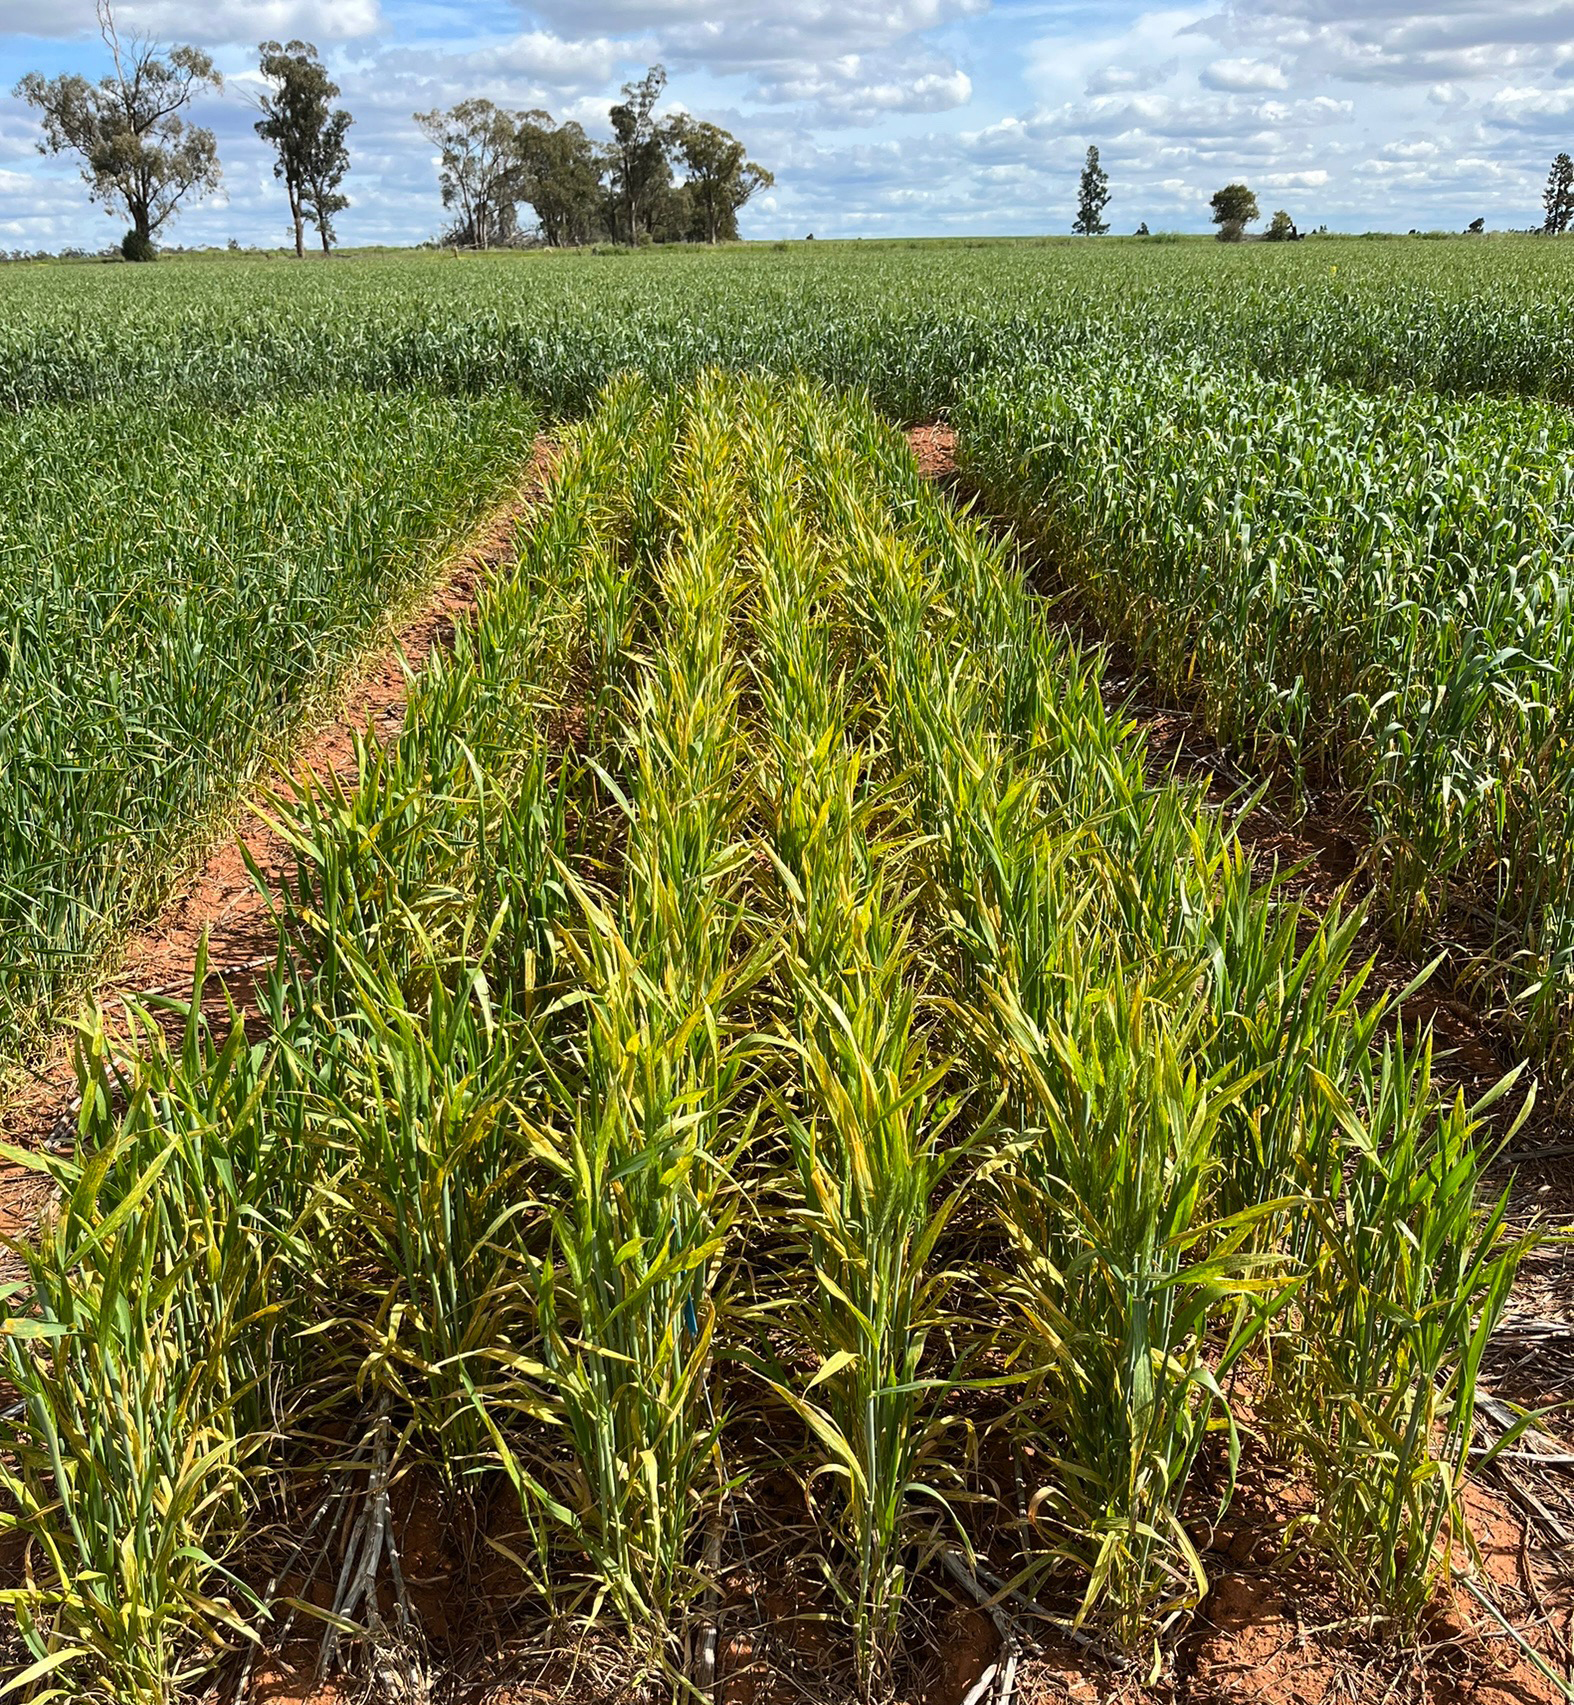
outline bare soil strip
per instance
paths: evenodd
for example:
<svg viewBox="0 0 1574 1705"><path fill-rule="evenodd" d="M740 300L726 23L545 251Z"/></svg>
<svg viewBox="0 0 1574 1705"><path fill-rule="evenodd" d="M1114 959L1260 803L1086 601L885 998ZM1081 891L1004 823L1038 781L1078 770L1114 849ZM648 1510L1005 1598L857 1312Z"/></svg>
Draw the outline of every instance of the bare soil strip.
<svg viewBox="0 0 1574 1705"><path fill-rule="evenodd" d="M130 938L115 970L95 992L111 1024L126 998L190 995L203 936L207 937L210 975L204 1005L213 1015L223 1012L227 996L249 1017L258 978L272 962L277 939L267 905L247 866L248 855L275 890L293 867L287 847L257 814L258 796L241 809L239 829L218 841L158 918ZM434 649L451 647L457 624L474 608L481 583L515 557L517 526L541 496L554 460L552 443L540 438L518 486L448 559L435 583L389 646L353 677L336 711L292 751L287 768L294 774L354 779L356 735L388 740L401 724L411 668L418 670ZM70 1038L62 1035L44 1061L0 1106L0 1140L27 1150L70 1137L76 1090ZM24 1235L35 1224L48 1195L47 1182L20 1167L0 1166L0 1236Z"/></svg>
<svg viewBox="0 0 1574 1705"><path fill-rule="evenodd" d="M1336 1700L1557 1701L1561 1695L1521 1654L1468 1589L1456 1589L1423 1644L1402 1657L1342 1626L1332 1583L1315 1579L1281 1555L1288 1487L1248 1487L1209 1548L1211 1562L1228 1560L1179 1650L1176 1676L1155 1689L1100 1673L1069 1645L1021 1671L1022 1701L1185 1698L1189 1704L1331 1705ZM1538 1223L1560 1235L1523 1263L1504 1325L1495 1337L1482 1382L1496 1396L1530 1408L1574 1397L1574 1133L1566 1115L1544 1102L1523 1126L1501 1171L1516 1226ZM1544 1465L1530 1449L1487 1471L1468 1495L1493 1597L1554 1670L1574 1678L1574 1465L1574 1419L1565 1411L1542 1422ZM1241 822L1240 837L1261 877L1289 870L1285 891L1318 912L1364 893L1364 825L1334 807L1291 822L1263 803ZM1154 702L1151 685L1119 648L1090 626L1087 637L1107 645L1106 695L1146 733L1154 773L1202 781L1221 805L1250 782L1180 704ZM1438 980L1405 1003L1406 1023L1431 1021L1437 1037L1439 1080L1474 1100L1516 1064L1509 1040ZM970 496L957 471L955 431L930 423L907 433L922 474ZM1368 921L1356 957L1373 959L1372 987L1398 992L1424 969Z"/></svg>

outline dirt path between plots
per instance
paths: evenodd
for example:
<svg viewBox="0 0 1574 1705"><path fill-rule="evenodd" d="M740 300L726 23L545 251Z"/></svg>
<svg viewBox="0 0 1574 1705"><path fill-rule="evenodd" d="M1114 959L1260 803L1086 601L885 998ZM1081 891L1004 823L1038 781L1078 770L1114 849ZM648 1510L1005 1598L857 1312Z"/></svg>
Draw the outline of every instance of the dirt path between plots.
<svg viewBox="0 0 1574 1705"><path fill-rule="evenodd" d="M293 868L285 843L255 813L260 788L242 808L239 829L221 838L155 921L128 940L116 970L101 983L95 995L112 1023L119 1002L128 997L190 995L202 936L207 933L210 976L204 1006L214 1016L223 1012L227 993L244 1013L255 999L256 980L273 961L276 937L267 905L246 864L248 854L275 889ZM401 726L408 684L407 667L419 670L432 650L451 646L457 624L474 609L483 580L515 558L517 524L540 499L555 460L553 444L541 437L514 493L488 515L449 558L439 577L388 646L352 675L337 713L298 743L287 762L290 773L354 779L356 734L367 732L383 742L395 736ZM61 1035L43 1062L0 1107L0 1140L29 1150L70 1137L77 1093L69 1036ZM0 1235L26 1234L48 1198L48 1183L20 1166L0 1165Z"/></svg>
<svg viewBox="0 0 1574 1705"><path fill-rule="evenodd" d="M1232 1566L1215 1583L1179 1654L1186 1696L1190 1702L1299 1702L1425 1697L1430 1691L1454 1700L1556 1700L1560 1695L1512 1646L1468 1591L1459 1591L1401 1674L1394 1653L1310 1638L1306 1628L1339 1616L1332 1594L1285 1577L1273 1538L1286 1514L1271 1495L1251 1520L1230 1520L1225 1553ZM1505 1319L1483 1366L1483 1387L1499 1398L1533 1408L1574 1395L1574 1198L1574 1132L1567 1118L1547 1104L1531 1114L1493 1182L1510 1190L1510 1219L1519 1228L1537 1222L1564 1235L1524 1261ZM1493 1468L1469 1492L1472 1519L1497 1601L1520 1630L1531 1632L1542 1655L1574 1679L1574 1468L1518 1461ZM1239 836L1261 878L1297 867L1283 882L1287 893L1322 914L1342 895L1364 895L1365 824L1334 812L1290 822L1264 802L1240 823ZM1118 645L1108 645L1105 692L1146 734L1154 777L1171 773L1206 784L1210 800L1222 805L1249 781L1183 706L1153 701L1149 683ZM1406 1020L1433 1023L1439 1052L1435 1076L1474 1100L1517 1064L1507 1041L1485 1018L1438 984L1405 1003ZM1076 1653L1068 1648L1023 1698L1164 1697L1164 1692L1092 1683ZM942 423L911 428L908 440L924 477L966 496L973 495L957 471L955 431ZM1425 962L1404 955L1370 919L1358 939L1355 957L1374 960L1371 987L1398 993L1422 971ZM1549 1451L1574 1454L1574 1426L1564 1413L1543 1423ZM1474 1645L1483 1656L1465 1683L1449 1660L1454 1644ZM1043 590L1055 593L1052 565L1045 565Z"/></svg>

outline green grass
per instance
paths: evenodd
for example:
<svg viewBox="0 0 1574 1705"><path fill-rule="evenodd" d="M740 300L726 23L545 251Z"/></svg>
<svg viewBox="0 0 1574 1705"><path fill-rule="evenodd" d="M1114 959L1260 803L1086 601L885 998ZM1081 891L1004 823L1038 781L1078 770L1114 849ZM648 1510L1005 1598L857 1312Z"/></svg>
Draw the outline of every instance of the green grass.
<svg viewBox="0 0 1574 1705"><path fill-rule="evenodd" d="M516 388L555 414L583 412L606 379L631 366L662 382L686 379L708 364L809 371L830 384L863 383L887 413L918 420L952 405L976 371L1018 368L1094 336L1108 336L1130 354L1194 348L1234 369L1289 377L1314 373L1360 385L1399 384L1574 399L1574 366L1562 316L1574 265L1567 246L1528 239L1447 242L1312 241L1294 245L1039 241L940 243L873 242L654 251L631 255L383 253L344 257L327 266L241 258L168 261L156 267L7 267L2 278L8 308L0 334L0 407L23 408L45 401L185 398L225 404L346 389L434 390L461 395Z"/></svg>
<svg viewBox="0 0 1574 1705"><path fill-rule="evenodd" d="M332 694L349 666L385 634L389 613L411 602L482 511L516 483L529 452L537 416L519 401L339 395L255 405L238 413L121 403L32 409L0 420L0 857L0 1021L7 1054L26 1046L101 966L133 920L161 904L180 861Z"/></svg>
<svg viewBox="0 0 1574 1705"><path fill-rule="evenodd" d="M1565 408L1522 399L1450 398L1399 389L1369 393L1312 379L1265 380L1187 358L1123 364L1107 346L1089 346L1032 371L978 383L958 412L963 467L989 500L1047 540L1055 574L1097 621L1148 665L1163 692L1195 703L1207 728L1295 796L1327 788L1364 819L1382 906L1403 942L1422 953L1452 932L1455 978L1563 1073L1574 989L1574 916L1569 909L1574 789L1567 734L1572 711L1568 511L1574 495L1574 432Z"/></svg>

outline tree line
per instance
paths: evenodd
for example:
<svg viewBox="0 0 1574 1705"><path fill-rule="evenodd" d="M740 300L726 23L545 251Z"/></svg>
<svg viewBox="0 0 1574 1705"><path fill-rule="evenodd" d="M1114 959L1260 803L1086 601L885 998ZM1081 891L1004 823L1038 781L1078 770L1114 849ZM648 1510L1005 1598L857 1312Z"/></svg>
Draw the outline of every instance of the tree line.
<svg viewBox="0 0 1574 1705"><path fill-rule="evenodd" d="M1110 226L1103 216L1112 195L1108 174L1102 167L1098 146L1088 146L1078 186L1078 205L1072 228L1074 234L1092 236L1107 234ZM1217 190L1210 199L1211 218L1220 241L1237 242L1244 240L1248 227L1261 217L1256 197L1246 184L1237 182ZM1554 159L1543 196L1545 219L1541 230L1547 235L1561 235L1574 229L1574 158L1562 151ZM1295 241L1301 235L1289 213L1281 209L1273 214L1263 239L1271 241ZM1467 226L1467 235L1484 233L1485 219L1477 218ZM1150 235L1145 221L1135 235Z"/></svg>
<svg viewBox="0 0 1574 1705"><path fill-rule="evenodd" d="M441 196L455 218L445 240L482 249L517 240L520 206L533 211L542 241L551 246L571 246L609 239L632 245L654 242L736 240L738 213L754 194L775 182L771 173L748 158L743 144L721 127L680 114L660 120L655 111L666 86L666 71L656 64L640 80L623 85L622 99L609 110L612 142L598 145L572 120L558 124L543 110L509 112L484 99L467 100L448 110L415 114L420 131L438 148Z"/></svg>
<svg viewBox="0 0 1574 1705"><path fill-rule="evenodd" d="M1072 225L1073 234L1091 236L1106 235L1110 228L1103 216L1112 195L1108 174L1102 167L1098 146L1088 146L1079 182L1077 212ZM1247 227L1261 217L1255 195L1244 183L1233 183L1215 192L1210 201L1211 216L1220 240L1234 242L1244 240ZM1282 209L1275 212L1263 237L1270 241L1297 241L1301 235L1289 213ZM1150 236L1145 220L1134 234Z"/></svg>
<svg viewBox="0 0 1574 1705"><path fill-rule="evenodd" d="M557 124L542 110L507 113L486 100L467 100L447 111L414 115L421 132L438 147L442 200L454 219L443 240L482 249L520 240L519 207L533 209L542 241L557 247L611 237L624 242L733 240L740 208L774 179L728 131L684 115L658 120L655 109L667 83L664 68L655 65L610 109L611 143L596 143L575 123ZM130 260L152 260L157 236L187 200L201 199L222 181L214 131L192 123L187 111L200 96L223 89L223 80L208 54L191 45L160 46L145 36L122 39L109 0L97 0L97 17L113 70L96 84L78 74L27 73L12 91L42 115L42 153L77 153L91 197L130 222L120 250ZM335 240L334 217L350 204L341 186L350 164L347 136L352 120L312 43L260 43L256 134L274 150L274 174L285 190L297 256L304 256L307 223L314 226L325 256Z"/></svg>
<svg viewBox="0 0 1574 1705"><path fill-rule="evenodd" d="M91 197L131 222L120 249L128 260L153 259L154 239L188 199L196 199L218 187L222 174L214 131L190 122L186 111L202 95L223 90L223 80L209 55L190 44L161 47L141 34L123 40L108 0L96 0L100 32L112 62L112 72L95 84L79 74L26 74L12 92L40 111L44 133L41 152L78 154ZM285 186L297 255L304 254L305 222L315 225L325 254L334 242L333 217L350 204L340 187L350 163L346 138L352 116L332 104L339 94L311 43L262 42L258 60L266 91L254 100L260 114L254 129L275 150L274 174Z"/></svg>

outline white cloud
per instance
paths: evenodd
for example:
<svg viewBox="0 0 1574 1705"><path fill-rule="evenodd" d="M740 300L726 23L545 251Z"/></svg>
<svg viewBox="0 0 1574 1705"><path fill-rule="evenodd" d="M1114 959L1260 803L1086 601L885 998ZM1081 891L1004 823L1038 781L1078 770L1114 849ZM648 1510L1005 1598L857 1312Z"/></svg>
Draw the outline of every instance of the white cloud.
<svg viewBox="0 0 1574 1705"><path fill-rule="evenodd" d="M581 83L605 84L628 53L624 46L606 37L570 39L543 31L530 31L484 53L470 56L471 62L484 62L502 74L521 75L564 86Z"/></svg>
<svg viewBox="0 0 1574 1705"><path fill-rule="evenodd" d="M373 35L383 23L378 0L207 0L199 6L184 0L120 0L115 15L123 35L138 32L210 46L231 43L253 43L270 38L304 37L320 44L353 40ZM36 0L0 0L0 33L52 38L97 34L93 0L56 0L46 8Z"/></svg>
<svg viewBox="0 0 1574 1705"><path fill-rule="evenodd" d="M933 56L875 56L849 54L811 66L793 67L761 80L754 93L759 100L774 104L797 104L812 109L819 118L839 117L843 122L868 122L884 114L896 112L938 112L967 104L973 88L968 74Z"/></svg>
<svg viewBox="0 0 1574 1705"><path fill-rule="evenodd" d="M1574 62L1574 0L1512 0L1504 5L1488 0L1443 0L1423 10L1391 0L1229 0L1210 22L1214 38L1233 44L1270 46L1293 61L1291 75L1330 76L1406 86L1508 75L1517 68Z"/></svg>
<svg viewBox="0 0 1574 1705"><path fill-rule="evenodd" d="M1269 61L1238 58L1216 60L1201 72L1200 81L1205 88L1226 92L1281 91L1290 89L1289 81L1282 67Z"/></svg>
<svg viewBox="0 0 1574 1705"><path fill-rule="evenodd" d="M1090 74L1084 92L1090 96L1128 92L1143 92L1156 87L1172 78L1179 68L1179 57L1173 57L1166 61L1145 66L1109 65Z"/></svg>
<svg viewBox="0 0 1574 1705"><path fill-rule="evenodd" d="M1034 92L1047 102L1077 94L1092 95L1153 88L1183 73L1208 51L1207 45L1187 42L1188 31L1211 14L1198 7L1170 7L1142 13L1117 32L1092 35L1063 29L1034 38L1026 53L1027 79Z"/></svg>
<svg viewBox="0 0 1574 1705"><path fill-rule="evenodd" d="M673 71L702 70L715 75L743 75L756 80L761 91L793 78L808 78L845 56L877 54L909 44L924 33L980 16L990 8L988 0L764 0L534 0L525 10L568 34L600 33L621 38L636 34L649 44L650 57L664 61ZM957 68L948 61L940 75L954 77Z"/></svg>
<svg viewBox="0 0 1574 1705"><path fill-rule="evenodd" d="M1556 90L1533 87L1506 87L1499 90L1486 103L1486 120L1519 125L1545 118L1562 118L1574 111L1574 86Z"/></svg>

